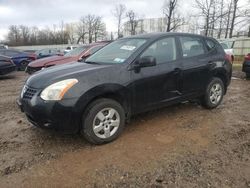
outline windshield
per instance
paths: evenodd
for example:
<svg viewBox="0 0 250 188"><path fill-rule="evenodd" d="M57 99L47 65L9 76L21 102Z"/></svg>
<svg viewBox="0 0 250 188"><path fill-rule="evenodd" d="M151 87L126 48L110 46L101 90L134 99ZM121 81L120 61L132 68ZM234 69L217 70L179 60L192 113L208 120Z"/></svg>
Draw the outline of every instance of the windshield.
<svg viewBox="0 0 250 188"><path fill-rule="evenodd" d="M81 46L83 47L79 47L72 50L64 55L65 56L67 57L78 56L89 47L85 46Z"/></svg>
<svg viewBox="0 0 250 188"><path fill-rule="evenodd" d="M146 42L146 39L140 39L136 38L138 39L124 39L118 40L112 43L101 49L94 54L85 61L86 63L90 62L101 63L114 63L112 64L118 63L122 63L126 61L133 53L134 52Z"/></svg>

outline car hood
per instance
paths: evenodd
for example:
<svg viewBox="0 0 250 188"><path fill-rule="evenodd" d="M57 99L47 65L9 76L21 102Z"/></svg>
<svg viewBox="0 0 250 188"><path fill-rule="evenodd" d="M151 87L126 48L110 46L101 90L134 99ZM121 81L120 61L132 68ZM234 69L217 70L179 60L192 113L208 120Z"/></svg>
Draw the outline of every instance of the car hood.
<svg viewBox="0 0 250 188"><path fill-rule="evenodd" d="M49 57L40 59L34 61L29 64L30 67L43 67L49 64L56 64L56 62L61 61L63 61L68 60L69 62L74 61L75 61L76 58L75 57L59 56L53 56Z"/></svg>
<svg viewBox="0 0 250 188"><path fill-rule="evenodd" d="M64 79L77 78L75 79L80 78L84 75L85 76L92 73L94 71L96 71L113 65L104 65L90 64L75 62L67 64L66 64L53 67L44 69L45 70L40 71L29 77L27 81L26 80L26 84L30 87L38 89L42 89L58 81L60 81Z"/></svg>

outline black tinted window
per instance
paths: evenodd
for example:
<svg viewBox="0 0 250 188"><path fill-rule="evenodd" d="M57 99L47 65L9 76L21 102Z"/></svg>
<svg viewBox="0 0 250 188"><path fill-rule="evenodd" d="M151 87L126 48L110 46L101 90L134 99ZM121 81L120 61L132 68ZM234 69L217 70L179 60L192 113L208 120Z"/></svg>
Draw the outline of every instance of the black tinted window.
<svg viewBox="0 0 250 188"><path fill-rule="evenodd" d="M196 37L180 37L180 39L183 55L184 58L189 57L197 56L205 53L204 47L201 39Z"/></svg>
<svg viewBox="0 0 250 188"><path fill-rule="evenodd" d="M155 42L147 48L145 52L141 55L141 57L150 56L152 56L156 58L157 65L158 64L159 64L167 62L176 60L176 49L175 38L171 37L163 39L162 39Z"/></svg>
<svg viewBox="0 0 250 188"><path fill-rule="evenodd" d="M209 39L206 39L206 43L208 50L209 51L213 50L215 48L216 44L215 42Z"/></svg>

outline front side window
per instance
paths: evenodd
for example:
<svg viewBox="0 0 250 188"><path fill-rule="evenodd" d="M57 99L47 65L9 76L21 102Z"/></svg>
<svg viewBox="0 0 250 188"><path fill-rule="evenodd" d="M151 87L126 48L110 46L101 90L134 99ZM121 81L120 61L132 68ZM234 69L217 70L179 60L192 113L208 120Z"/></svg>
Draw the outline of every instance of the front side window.
<svg viewBox="0 0 250 188"><path fill-rule="evenodd" d="M155 42L147 48L141 56L142 57L148 56L152 56L156 58L156 63L159 64L168 62L176 60L176 49L175 38L171 37L163 39L162 39Z"/></svg>
<svg viewBox="0 0 250 188"><path fill-rule="evenodd" d="M86 62L104 63L109 63L116 64L123 63L139 48L147 41L146 39L136 38L132 38L128 39L122 39L115 41L104 47L88 58L85 62L88 63Z"/></svg>
<svg viewBox="0 0 250 188"><path fill-rule="evenodd" d="M182 49L183 55L184 58L197 56L200 55L205 54L205 52L203 44L201 38L195 37L180 37L179 36Z"/></svg>

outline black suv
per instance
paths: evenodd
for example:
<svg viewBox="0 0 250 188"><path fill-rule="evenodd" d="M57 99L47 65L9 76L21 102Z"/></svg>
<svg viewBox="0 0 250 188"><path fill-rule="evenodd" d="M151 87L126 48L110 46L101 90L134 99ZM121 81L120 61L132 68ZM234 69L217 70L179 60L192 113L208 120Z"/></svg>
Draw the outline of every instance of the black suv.
<svg viewBox="0 0 250 188"><path fill-rule="evenodd" d="M231 78L232 67L221 45L214 39L192 34L166 33L140 35L117 40L111 43L83 62L78 62L46 69L31 76L26 82L22 90L20 97L17 102L21 109L26 114L29 121L34 125L45 128L53 128L72 133L80 132L90 143L99 144L110 142L117 138L122 131L125 123L132 115L179 102L198 99L204 107L211 109L216 107L220 104L230 82Z"/></svg>

